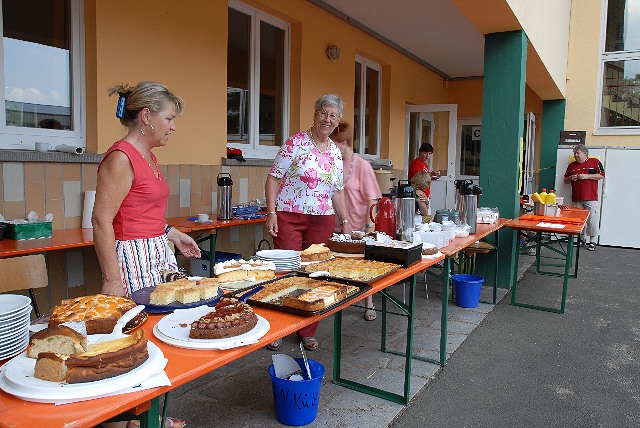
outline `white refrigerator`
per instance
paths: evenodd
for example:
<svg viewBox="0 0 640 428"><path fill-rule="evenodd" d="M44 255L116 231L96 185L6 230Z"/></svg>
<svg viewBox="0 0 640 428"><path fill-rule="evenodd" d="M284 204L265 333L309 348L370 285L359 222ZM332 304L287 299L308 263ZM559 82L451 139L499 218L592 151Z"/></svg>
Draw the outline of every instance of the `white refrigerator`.
<svg viewBox="0 0 640 428"><path fill-rule="evenodd" d="M635 148L625 147L589 147L589 156L599 158L605 168L605 179L599 182L599 191L601 204L599 245L605 245L632 248L640 248L640 227L638 223L638 215L640 211L640 197L630 189L640 182L640 147ZM564 196L564 205L571 205L571 186L563 181L565 171L573 157L572 146L559 146L556 167L555 191L558 196Z"/></svg>

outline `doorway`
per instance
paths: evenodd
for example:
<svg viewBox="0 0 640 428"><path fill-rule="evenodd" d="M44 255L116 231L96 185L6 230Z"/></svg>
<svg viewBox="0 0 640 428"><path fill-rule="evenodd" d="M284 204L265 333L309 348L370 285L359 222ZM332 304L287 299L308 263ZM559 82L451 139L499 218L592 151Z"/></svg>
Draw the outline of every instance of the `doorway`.
<svg viewBox="0 0 640 428"><path fill-rule="evenodd" d="M454 206L454 190L453 181L455 166L457 119L457 104L429 104L427 105L406 105L406 117L405 134L407 138L405 145L405 151L408 155L404 162L404 172L408 171L409 163L417 157L420 145L427 142L433 145L434 152L429 162L430 170L441 170L441 177L437 180L432 181L430 207L434 214L436 210Z"/></svg>

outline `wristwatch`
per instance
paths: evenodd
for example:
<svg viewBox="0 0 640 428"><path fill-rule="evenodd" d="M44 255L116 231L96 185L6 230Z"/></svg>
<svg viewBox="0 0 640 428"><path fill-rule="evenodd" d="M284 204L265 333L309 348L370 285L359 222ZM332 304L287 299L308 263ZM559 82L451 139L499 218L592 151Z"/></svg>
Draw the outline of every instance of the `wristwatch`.
<svg viewBox="0 0 640 428"><path fill-rule="evenodd" d="M349 223L350 222L346 219L342 221L341 224L342 225Z"/></svg>

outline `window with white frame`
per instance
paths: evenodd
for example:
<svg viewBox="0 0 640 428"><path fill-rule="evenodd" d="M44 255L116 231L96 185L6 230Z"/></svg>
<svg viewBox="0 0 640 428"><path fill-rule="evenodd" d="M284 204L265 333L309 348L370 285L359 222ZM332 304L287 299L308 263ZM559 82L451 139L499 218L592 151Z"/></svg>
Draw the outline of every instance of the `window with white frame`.
<svg viewBox="0 0 640 428"><path fill-rule="evenodd" d="M356 55L355 74L354 117L354 152L362 155L366 157L379 157L380 141L381 99L381 81L382 69L380 65L362 57Z"/></svg>
<svg viewBox="0 0 640 428"><path fill-rule="evenodd" d="M60 143L86 148L84 126L84 77L82 30L82 0L0 0L2 5L1 12L2 37L1 54L3 66L0 70L0 91L4 100L4 108L0 114L0 149L33 149L36 142L48 142L54 147Z"/></svg>
<svg viewBox="0 0 640 428"><path fill-rule="evenodd" d="M229 147L242 149L244 157L261 158L273 158L287 137L288 123L288 115L290 30L288 24L280 20L239 2L229 0L228 17L227 92L227 139Z"/></svg>
<svg viewBox="0 0 640 428"><path fill-rule="evenodd" d="M603 37L604 43L601 56L602 85L599 114L599 131L619 134L640 133L640 0L609 0L605 2L606 12L606 23Z"/></svg>

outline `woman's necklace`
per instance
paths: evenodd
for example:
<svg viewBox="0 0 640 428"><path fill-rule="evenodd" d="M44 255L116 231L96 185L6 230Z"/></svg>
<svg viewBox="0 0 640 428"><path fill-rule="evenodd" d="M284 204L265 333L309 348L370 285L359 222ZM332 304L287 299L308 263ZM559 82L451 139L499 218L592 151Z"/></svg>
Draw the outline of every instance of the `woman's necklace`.
<svg viewBox="0 0 640 428"><path fill-rule="evenodd" d="M311 130L310 130L307 132L309 136L311 141L316 148L320 153L324 153L328 150L329 146L329 143L330 139L329 139L325 142L325 146L324 149L320 149L319 144L321 143L317 143L314 138Z"/></svg>
<svg viewBox="0 0 640 428"><path fill-rule="evenodd" d="M353 170L354 160L355 154L352 154L350 161L350 165L348 174L346 178L343 183L345 187L349 180L351 176Z"/></svg>

